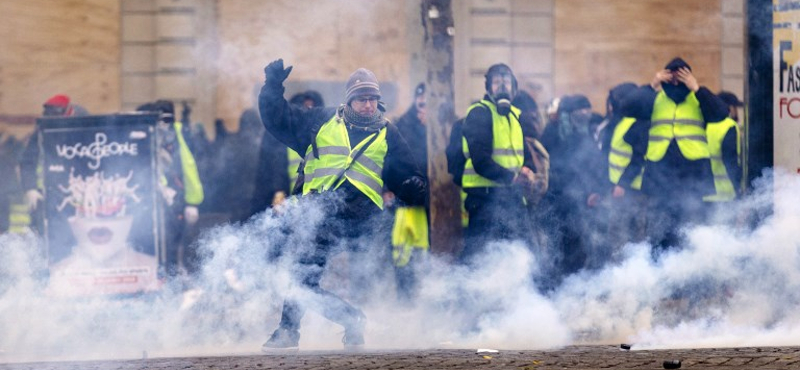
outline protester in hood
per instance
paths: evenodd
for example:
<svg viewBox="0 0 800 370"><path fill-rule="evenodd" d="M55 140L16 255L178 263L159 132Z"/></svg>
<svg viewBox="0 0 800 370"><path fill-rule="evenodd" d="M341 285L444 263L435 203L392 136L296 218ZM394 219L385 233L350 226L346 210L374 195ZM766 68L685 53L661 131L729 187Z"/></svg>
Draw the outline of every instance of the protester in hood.
<svg viewBox="0 0 800 370"><path fill-rule="evenodd" d="M558 110L558 119L546 128L542 138L542 143L550 154L550 181L549 189L542 202L543 211L546 216L544 227L550 234L548 250L555 256L554 264L556 268L552 283L557 284L560 278L587 267L587 260L594 247L600 243L593 232L597 216L595 208L608 185L603 180L603 162L590 128L592 109L590 101L583 95L568 95L561 98Z"/></svg>
<svg viewBox="0 0 800 370"><path fill-rule="evenodd" d="M636 121L625 136L625 141L633 145L631 162L619 182L629 183L644 170L642 181L642 192L649 197L648 206L647 234L653 246L653 256L657 257L664 249L681 246L680 229L682 225L701 223L706 215L702 197L715 193L714 183L706 134L706 124L724 120L729 112L723 101L705 87L700 86L687 62L680 58L673 58L662 70L658 71L650 85L637 89L623 105L624 115L634 117Z"/></svg>
<svg viewBox="0 0 800 370"><path fill-rule="evenodd" d="M469 223L465 232L465 245L460 257L461 261L469 264L478 262L487 243L498 240L528 240L530 224L524 198L534 188L534 175L531 154L524 142L524 137L535 135L529 131L534 123L522 123L519 109L511 104L517 92L517 81L511 69L506 64L495 64L488 69L485 75L485 94L482 100L470 106L463 124L464 150L466 161L462 178L462 187L466 194L465 207L469 217Z"/></svg>
<svg viewBox="0 0 800 370"><path fill-rule="evenodd" d="M43 219L44 215L43 211L39 206L43 199L43 190L41 185L41 175L36 173L40 171L39 165L40 157L40 144L37 133L39 129L38 125L35 131L28 141L20 157L20 180L22 188L24 192L25 201L31 214L31 226L40 231L43 225ZM61 94L57 94L47 99L43 104L43 110L42 115L45 117L60 117L83 116L88 115L86 109L72 102L69 96Z"/></svg>
<svg viewBox="0 0 800 370"><path fill-rule="evenodd" d="M723 91L717 95L728 107L729 117L719 122L708 123L706 128L711 164L716 194L704 197L705 201L713 204L712 208L721 209L725 203L735 200L741 192L741 185L742 173L740 164L741 144L740 126L736 119L738 115L738 110L743 104L734 93Z"/></svg>
<svg viewBox="0 0 800 370"><path fill-rule="evenodd" d="M357 245L356 239L368 240L370 235L380 229L380 216L384 205L381 193L385 187L408 205L424 205L427 197L427 186L424 177L416 167L408 145L395 126L385 119L379 84L374 74L365 68L359 68L348 77L343 104L336 108L303 108L291 105L285 100L283 82L290 74L292 67L284 68L283 59L277 59L265 67L266 80L259 97L259 106L262 120L267 130L291 149L304 155L302 196L315 196L322 200L334 200L325 204L327 216L317 230L313 248L308 249L297 246L295 277L309 292L306 300L293 295L285 298L279 326L261 349L265 350L298 347L300 323L306 308L317 310L325 317L343 326L345 330L343 341L346 348L363 346L365 317L362 311L341 298L321 288L319 282L331 248L339 242L349 246ZM350 264L351 272L362 266Z"/></svg>
<svg viewBox="0 0 800 370"><path fill-rule="evenodd" d="M616 86L610 90L607 101L607 112L606 125L602 139L605 143L603 147L603 158L607 160L604 167L608 169L608 178L612 186L608 212L613 216L608 218L607 248L604 252L609 261L618 261L622 258L621 253L623 246L630 242L638 242L643 240L645 236L645 213L646 199L641 193L641 167L638 168L639 173L628 182L621 181L622 178L630 179L631 177L625 174L629 169L633 154L632 144L625 141L625 136L636 120L631 117L624 117L622 107L623 101L638 89L635 84L627 82Z"/></svg>

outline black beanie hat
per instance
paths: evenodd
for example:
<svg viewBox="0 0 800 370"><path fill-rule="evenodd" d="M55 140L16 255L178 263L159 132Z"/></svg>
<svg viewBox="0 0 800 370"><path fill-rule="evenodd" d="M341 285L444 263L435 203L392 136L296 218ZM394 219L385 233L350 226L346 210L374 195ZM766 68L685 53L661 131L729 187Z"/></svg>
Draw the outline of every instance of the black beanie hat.
<svg viewBox="0 0 800 370"><path fill-rule="evenodd" d="M591 109L591 104L587 97L580 94L574 95L569 95L562 98L559 107L559 112L566 113L570 113L576 110L588 108Z"/></svg>

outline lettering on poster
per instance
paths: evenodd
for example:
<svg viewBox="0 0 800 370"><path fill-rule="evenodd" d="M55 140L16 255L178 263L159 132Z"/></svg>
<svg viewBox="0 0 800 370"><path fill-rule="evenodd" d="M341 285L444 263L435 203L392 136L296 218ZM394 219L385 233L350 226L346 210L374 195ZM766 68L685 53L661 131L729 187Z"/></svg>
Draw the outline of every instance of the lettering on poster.
<svg viewBox="0 0 800 370"><path fill-rule="evenodd" d="M121 156L123 155L138 156L138 145L134 143L123 142L123 143L113 141L109 142L106 133L99 132L95 134L95 141L87 145L81 143L77 143L73 145L57 145L56 150L58 157L64 158L70 160L74 158L88 158L92 160L88 165L90 169L95 170L99 168L103 158L114 156Z"/></svg>

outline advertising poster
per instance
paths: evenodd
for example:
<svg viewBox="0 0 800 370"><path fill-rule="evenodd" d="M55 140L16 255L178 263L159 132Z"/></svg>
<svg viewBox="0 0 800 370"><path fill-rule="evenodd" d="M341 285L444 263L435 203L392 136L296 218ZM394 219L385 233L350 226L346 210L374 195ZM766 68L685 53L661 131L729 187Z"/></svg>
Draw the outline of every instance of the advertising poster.
<svg viewBox="0 0 800 370"><path fill-rule="evenodd" d="M144 114L47 118L38 120L45 198L45 230L50 276L48 293L58 296L76 296L138 293L158 289L157 277L160 227L156 200L155 131L156 116Z"/></svg>
<svg viewBox="0 0 800 370"><path fill-rule="evenodd" d="M773 93L774 123L774 165L788 171L800 174L800 1L773 0L773 75L774 89Z"/></svg>

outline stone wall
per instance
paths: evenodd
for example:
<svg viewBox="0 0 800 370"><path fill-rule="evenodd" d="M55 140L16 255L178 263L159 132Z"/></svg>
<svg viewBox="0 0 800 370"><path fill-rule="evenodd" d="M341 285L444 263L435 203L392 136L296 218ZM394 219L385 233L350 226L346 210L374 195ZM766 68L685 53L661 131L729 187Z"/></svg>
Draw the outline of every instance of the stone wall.
<svg viewBox="0 0 800 370"><path fill-rule="evenodd" d="M19 122L32 122L25 119L13 119L20 116L31 117L41 114L43 102L53 94L66 94L93 113L113 112L120 108L120 10L118 1L100 0L65 1L28 0L0 2L0 93L0 116L7 118L0 120L0 129L5 129L21 135L33 129L31 124L20 125Z"/></svg>

